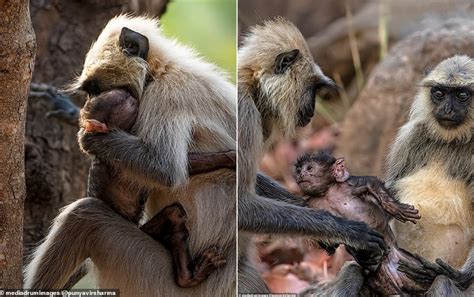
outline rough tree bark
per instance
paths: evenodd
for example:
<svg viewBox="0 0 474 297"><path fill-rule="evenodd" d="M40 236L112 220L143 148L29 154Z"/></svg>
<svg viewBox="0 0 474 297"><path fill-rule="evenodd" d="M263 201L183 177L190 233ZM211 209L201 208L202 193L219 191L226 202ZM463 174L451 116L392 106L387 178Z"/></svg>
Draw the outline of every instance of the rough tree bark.
<svg viewBox="0 0 474 297"><path fill-rule="evenodd" d="M13 288L22 286L22 248L23 206L25 195L24 164L24 133L28 91L33 69L35 53L35 37L31 23L29 12L29 2L25 0L6 1L0 0L0 129L0 288Z"/></svg>

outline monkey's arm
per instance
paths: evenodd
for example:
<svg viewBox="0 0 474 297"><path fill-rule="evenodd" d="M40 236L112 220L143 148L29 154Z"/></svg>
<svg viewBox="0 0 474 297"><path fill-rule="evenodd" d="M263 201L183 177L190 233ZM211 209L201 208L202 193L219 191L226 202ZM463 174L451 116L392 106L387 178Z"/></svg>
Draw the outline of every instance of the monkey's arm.
<svg viewBox="0 0 474 297"><path fill-rule="evenodd" d="M187 216L185 211L181 204L175 203L166 207L140 228L143 231L161 243L171 252L174 266L176 283L182 287L191 287L197 285L203 281L213 272L226 262L222 252L222 248L212 247L203 250L194 260L191 256L189 248L189 232L186 226Z"/></svg>
<svg viewBox="0 0 474 297"><path fill-rule="evenodd" d="M368 193L375 198L381 207L389 214L401 222L405 222L409 221L415 224L418 219L420 219L419 211L411 205L402 203L396 200L392 195L389 190L385 188L383 182L376 177L372 176L351 176L347 183L354 187L353 195L358 196L364 193Z"/></svg>
<svg viewBox="0 0 474 297"><path fill-rule="evenodd" d="M274 200L259 196L254 193L244 193L239 190L239 204L238 206L239 216L238 220L239 230L260 234L301 235L315 237L320 241L327 245L332 246L342 243L353 247L358 251L366 251L366 254L370 254L370 259L366 264L367 267L378 266L387 248L384 242L383 236L369 228L365 223L352 221L331 215L329 212L289 204L282 201Z"/></svg>
<svg viewBox="0 0 474 297"><path fill-rule="evenodd" d="M291 193L285 189L279 184L273 180L269 177L261 173L257 173L256 186L256 193L261 196L272 199L278 200L295 205L303 206L305 203L305 199L302 197Z"/></svg>
<svg viewBox="0 0 474 297"><path fill-rule="evenodd" d="M257 185L257 173L258 161L263 150L263 136L260 115L251 97L241 93L239 97L239 152L239 168L238 172L239 184L238 222L239 230L252 233L269 234L304 235L315 237L332 245L342 243L353 246L362 250L368 250L374 253L373 259L377 262L381 259L386 249L382 235L372 230L364 223L350 221L336 217L325 211L318 211L305 207L290 204L280 200L263 197L255 193ZM259 181L265 181L261 177Z"/></svg>
<svg viewBox="0 0 474 297"><path fill-rule="evenodd" d="M121 130L112 130L108 133L85 133L83 128L78 133L79 137L79 142L83 150L101 160L107 161L126 170L143 182L149 184L158 184L168 186L173 186L179 184L184 183L188 176L187 163L187 148L186 139L182 139L173 135L171 131L162 130L161 141L157 141L158 146L143 141L137 137Z"/></svg>
<svg viewBox="0 0 474 297"><path fill-rule="evenodd" d="M108 133L86 133L82 128L79 133L79 141L83 150L92 155L95 155L98 159L112 161L125 168L133 174L151 182L157 182L169 186L179 183L180 178L187 177L188 174L193 175L205 173L224 168L235 169L236 165L236 156L235 151L231 151L211 153L187 153L187 159L188 165L181 168L179 164L183 163L182 156L173 160L173 154L176 154L172 141L161 141L162 145L158 148L151 144L146 143L142 141L137 137L126 132L118 130L112 130ZM168 155L168 159L163 157Z"/></svg>
<svg viewBox="0 0 474 297"><path fill-rule="evenodd" d="M189 175L193 175L211 172L223 168L232 169L236 168L236 151L226 151L228 152L206 153L188 153L188 169Z"/></svg>

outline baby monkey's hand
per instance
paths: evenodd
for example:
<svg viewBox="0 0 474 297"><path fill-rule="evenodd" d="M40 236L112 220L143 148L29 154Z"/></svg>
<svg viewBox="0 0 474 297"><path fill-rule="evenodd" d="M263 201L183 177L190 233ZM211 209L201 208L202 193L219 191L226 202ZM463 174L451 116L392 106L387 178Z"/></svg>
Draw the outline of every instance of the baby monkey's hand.
<svg viewBox="0 0 474 297"><path fill-rule="evenodd" d="M83 120L84 129L86 133L92 133L94 132L105 133L109 132L109 129L106 124L94 119L86 119L88 120Z"/></svg>
<svg viewBox="0 0 474 297"><path fill-rule="evenodd" d="M402 203L395 200L391 200L393 201L387 201L382 205L385 210L391 215L398 220L402 222L406 222L408 221L414 223L412 224L416 224L417 220L421 218L420 214L419 216L419 211L412 205Z"/></svg>

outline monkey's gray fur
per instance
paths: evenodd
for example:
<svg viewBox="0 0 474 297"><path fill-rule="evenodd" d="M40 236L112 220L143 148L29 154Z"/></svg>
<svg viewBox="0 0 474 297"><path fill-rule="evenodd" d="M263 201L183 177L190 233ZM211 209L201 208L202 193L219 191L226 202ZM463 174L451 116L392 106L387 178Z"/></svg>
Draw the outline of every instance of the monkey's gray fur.
<svg viewBox="0 0 474 297"><path fill-rule="evenodd" d="M412 106L408 122L401 128L389 154L387 185L402 202L414 205L420 212L421 218L416 225L395 223L396 237L401 246L426 258L430 261L440 258L459 268L461 262L465 265L450 278L442 275L436 277L425 296L473 296L474 290L472 283L474 276L474 250L472 246L472 206L474 194L473 189L473 147L474 108L472 99L467 107L468 113L463 123L455 128L445 129L434 118L434 105L430 93L431 87L444 86L453 88L464 87L474 91L474 61L466 56L454 56L443 61L423 79ZM341 287L363 285L362 275L354 266L358 264L350 264L339 273L337 280L324 286L316 286L306 291L306 295L319 296L347 296L338 294ZM337 292L332 295L325 295L326 292ZM358 292L361 297L367 293Z"/></svg>
<svg viewBox="0 0 474 297"><path fill-rule="evenodd" d="M292 137L298 128L307 125L314 114L315 95L318 90L325 87L333 87L334 83L326 77L314 62L305 40L297 28L287 20L278 18L253 28L244 40L238 54L239 72L238 98L239 118L239 157L238 161L239 177L239 293L266 293L268 289L262 279L247 262L246 255L252 234L308 235L330 243L345 243L359 250L370 250L375 257L381 257L385 246L380 235L372 231L364 224L335 217L326 212L313 210L301 206L304 198L290 194L280 186L263 175L257 176L257 167L265 149L270 148L278 136L282 134Z"/></svg>
<svg viewBox="0 0 474 297"><path fill-rule="evenodd" d="M465 263L464 270L474 270L472 247L473 206L474 190L473 181L474 159L473 155L474 143L473 135L474 123L474 60L466 56L455 56L441 61L421 82L419 91L414 100L408 121L400 130L389 154L387 176L387 185L396 193L396 197L403 202L414 205L420 212L421 218L416 226L394 223L395 234L401 246L426 258L431 261L440 258L457 269ZM431 90L445 88L453 90L469 90L470 97L464 108L466 112L463 122L454 127L445 127L435 119L437 106ZM443 280L441 285L436 280L432 288L435 295L438 290L457 290L457 288L445 288L451 283Z"/></svg>
<svg viewBox="0 0 474 297"><path fill-rule="evenodd" d="M235 238L235 192L236 175L234 170L222 169L209 173L188 177L188 153L229 151L235 149L236 98L235 88L215 66L200 59L192 50L164 37L159 30L157 20L144 17L133 17L121 15L109 22L87 54L84 69L73 89L88 87L100 92L124 87L139 100L139 113L135 128L137 137L118 130L96 135L80 134L82 148L102 160L120 162L130 178L152 190L146 205L146 213L151 217L168 205L178 201L184 207L188 216L191 254L197 254L211 246L218 246L226 257L226 265L213 273L199 286L184 289L175 285L170 254L157 242L117 214L100 200L93 198L83 198L64 208L56 219L45 241L37 248L25 270L25 288L62 289L70 277L85 259L91 258L99 288L119 288L121 296L234 296L236 263ZM137 45L138 53L121 48L118 43L124 32L140 39ZM147 52L142 50L141 45L146 45Z"/></svg>

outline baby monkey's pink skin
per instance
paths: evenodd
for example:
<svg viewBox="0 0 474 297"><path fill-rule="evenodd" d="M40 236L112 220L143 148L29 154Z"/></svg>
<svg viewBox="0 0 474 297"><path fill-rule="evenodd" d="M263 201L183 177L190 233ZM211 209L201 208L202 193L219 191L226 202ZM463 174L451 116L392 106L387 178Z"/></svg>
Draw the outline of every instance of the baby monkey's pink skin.
<svg viewBox="0 0 474 297"><path fill-rule="evenodd" d="M138 113L138 101L126 91L121 89L115 89L101 94L95 97L89 98L81 110L80 115L80 123L86 132L99 132L106 133L112 128L118 128L125 131L130 131L135 123Z"/></svg>
<svg viewBox="0 0 474 297"><path fill-rule="evenodd" d="M105 124L94 119L89 119L91 120L84 120L84 128L86 132L91 133L93 132L106 133L110 130L109 129L106 124Z"/></svg>
<svg viewBox="0 0 474 297"><path fill-rule="evenodd" d="M416 294L425 292L431 287L431 282L416 282L408 277L404 272L399 271L400 261L408 263L413 267L423 267L424 260L399 247L389 224L390 219L394 217L400 221L416 223L420 216L413 206L401 203L394 199L378 178L369 176L350 176L344 165L344 160L335 158L329 154L321 152L317 154L305 155L299 159L296 165L296 180L300 188L307 196L307 205L312 208L328 211L334 215L353 220L367 223L370 227L384 235L385 241L391 250L381 263L374 263L369 257L365 257L361 252L346 247L356 260L365 270L367 283L373 291L385 296L406 293ZM333 253L336 247L326 246L322 242L322 247Z"/></svg>

